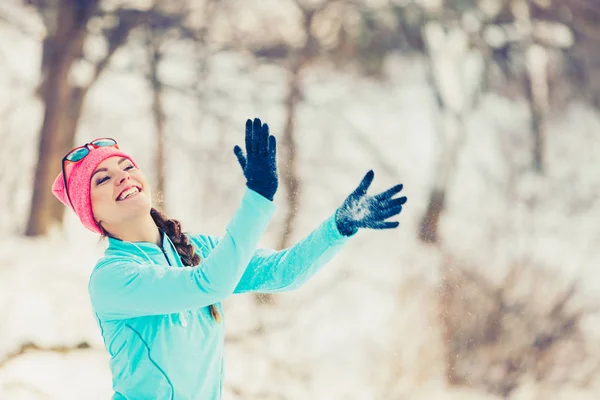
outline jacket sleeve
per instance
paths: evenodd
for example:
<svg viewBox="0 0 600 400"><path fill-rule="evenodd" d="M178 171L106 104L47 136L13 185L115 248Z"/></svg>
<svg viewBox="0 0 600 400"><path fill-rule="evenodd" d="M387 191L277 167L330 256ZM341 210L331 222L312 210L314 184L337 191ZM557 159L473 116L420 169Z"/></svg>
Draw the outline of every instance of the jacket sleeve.
<svg viewBox="0 0 600 400"><path fill-rule="evenodd" d="M198 266L173 268L168 266L145 263L128 258L104 258L97 264L90 278L89 289L91 299L96 313L108 319L119 319L147 315L166 314L206 306L221 301L233 293L276 209L274 203L248 188L244 195L240 206L226 228L226 233L208 257L202 259Z"/></svg>
<svg viewBox="0 0 600 400"><path fill-rule="evenodd" d="M265 248L260 248L255 251L245 271L235 289L234 293L258 292L263 293L291 291L300 287L307 281L335 256L353 235L348 237L342 235L337 228L333 214L306 237L293 246L279 251ZM221 239L217 237L209 237L210 243L214 246Z"/></svg>

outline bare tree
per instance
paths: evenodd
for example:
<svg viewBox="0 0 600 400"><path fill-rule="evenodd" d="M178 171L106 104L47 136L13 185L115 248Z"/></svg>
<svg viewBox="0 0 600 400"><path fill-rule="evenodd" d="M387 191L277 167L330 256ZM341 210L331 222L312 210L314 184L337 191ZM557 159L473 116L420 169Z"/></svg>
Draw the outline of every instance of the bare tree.
<svg viewBox="0 0 600 400"><path fill-rule="evenodd" d="M414 37L409 35L409 30L404 31L388 27L382 15L398 12L399 8L392 4L374 7L364 1L326 0L316 2L297 0L290 1L300 13L299 23L303 40L301 45L294 45L279 39L273 41L266 46L262 43L255 43L250 46L254 55L270 62L280 63L288 70L287 85L287 94L285 100L286 118L283 132L281 173L288 205L284 222L284 228L277 247L284 248L288 246L300 206L301 182L298 172L295 137L298 106L303 96L303 72L312 64L318 62L329 62L336 67L356 66L365 76L382 78L383 62L387 54L398 48L405 47L414 42ZM332 29L323 29L324 23ZM358 22L353 17L359 17Z"/></svg>
<svg viewBox="0 0 600 400"><path fill-rule="evenodd" d="M152 92L152 114L154 122L156 138L156 154L155 158L156 180L155 193L161 197L161 207L166 207L165 202L165 112L162 98L163 86L159 76L159 68L163 55L161 48L163 41L161 26L156 23L156 21L151 21L148 27L147 49L148 53L148 63L149 67L148 78ZM156 1L154 6L156 9Z"/></svg>
<svg viewBox="0 0 600 400"><path fill-rule="evenodd" d="M465 141L466 135L465 121L472 112L480 93L480 85L483 75L482 69L475 69L475 73L469 75L465 78L466 62L477 62L481 65L485 65L479 53L470 51L471 43L467 33L455 27L444 27L441 23L431 22L425 26L425 39L429 64L429 79L437 102L439 114L438 126L440 153L435 171L434 183L430 195L427 209L422 218L419 231L419 239L426 243L439 243L438 227L441 215L444 209L449 185L456 171L458 158ZM466 79L473 80L476 84L468 85Z"/></svg>
<svg viewBox="0 0 600 400"><path fill-rule="evenodd" d="M515 23L525 28L530 33L523 38L521 45L523 50L526 67L523 75L525 81L524 88L530 111L530 123L533 142L532 149L533 169L538 173L543 173L544 169L544 159L546 143L546 124L549 102L549 94L548 63L546 49L538 44L532 34L533 20L531 15L530 6L528 1L521 0L513 2L513 13L515 17Z"/></svg>
<svg viewBox="0 0 600 400"><path fill-rule="evenodd" d="M560 30L564 25L542 19L550 16L546 10L542 11L532 2L524 0L498 3L496 11L483 11L475 2L451 1L435 13L428 15L429 25L440 24L447 31L461 32L470 36L468 46L480 54L483 60L483 68L479 77L469 76L469 79L481 79L480 89L472 93L468 107L457 113L449 107L448 98L440 89L440 82L452 80L452 77L440 75L440 68L436 68L436 61L432 56L432 46L426 46L425 51L430 61L430 80L444 123L440 125L442 149L436 167L436 174L427 209L421 221L418 238L425 243L439 243L438 228L445 206L448 184L453 174L464 136L464 120L476 106L480 95L486 91L496 91L508 97L525 96L530 112L530 120L532 167L537 173L543 173L546 148L546 121L550 112L551 98L550 86L552 78L548 64L550 52L570 46L569 40L557 39L568 35L548 34ZM477 20L470 26L464 23L466 15ZM492 70L503 71L503 80L498 80ZM458 135L448 135L448 129L458 129ZM460 86L466 96L466 86L464 81Z"/></svg>
<svg viewBox="0 0 600 400"><path fill-rule="evenodd" d="M510 3L510 9L504 12L510 12L511 24L504 24L511 29L518 30L522 32L512 43L522 60L522 68L513 68L516 78L520 77L522 89L528 104L530 115L530 128L532 139L531 154L533 170L540 174L544 173L547 117L549 110L549 94L548 55L547 49L534 34L534 27L537 22L532 13L532 2L525 0L519 0Z"/></svg>
<svg viewBox="0 0 600 400"><path fill-rule="evenodd" d="M312 26L315 15L322 9L323 5L316 8L303 5L299 0L295 3L301 11L303 32L305 36L304 45L298 50L290 55L288 63L288 82L287 95L285 100L286 118L282 143L283 157L284 161L281 165L281 172L286 192L288 207L284 223L284 229L277 247L281 249L288 247L294 224L298 213L301 190L301 182L298 174L297 153L295 134L295 130L297 115L297 107L302 95L302 73L306 66L310 64L318 54L318 43L313 34Z"/></svg>
<svg viewBox="0 0 600 400"><path fill-rule="evenodd" d="M162 89L157 73L161 56L158 32L177 30L180 38L196 40L199 32L185 24L185 0L170 3L164 7L157 6L147 10L123 7L110 11L105 11L100 0L28 0L28 4L35 6L39 11L49 32L44 42L42 67L43 75L39 90L46 108L40 135L39 155L29 220L25 234L32 236L44 234L52 223L61 223L65 209L53 198L49 189L54 178L60 170L60 159L74 144L75 135L86 95L108 66L115 52L125 44L132 30L145 24L155 34L150 43L150 75L153 91L153 111L157 128L158 145L157 149L158 179L158 188L164 188L164 124L165 120L160 94ZM101 33L107 43L107 51L104 57L93 64L94 71L90 80L82 85L70 78L74 66L86 58L82 46L89 35L88 24L93 18L101 21L114 19L116 23L106 23Z"/></svg>
<svg viewBox="0 0 600 400"><path fill-rule="evenodd" d="M491 393L508 397L527 376L538 382L560 382L585 387L599 371L598 355L586 337L584 326L586 319L596 314L598 310L581 303L578 298L578 284L572 283L567 287L562 279L541 268L532 267L527 261L514 264L504 278L497 283L448 257L444 267L444 275L439 294L439 314L443 329L446 347L447 381L453 385L466 385L482 388Z"/></svg>
<svg viewBox="0 0 600 400"><path fill-rule="evenodd" d="M96 82L108 65L116 50L123 45L132 29L141 23L142 14L138 10L122 8L110 13L104 13L99 6L99 0L80 1L72 0L31 0L27 2L37 8L46 26L48 34L44 40L42 62L42 80L38 91L45 106L45 112L39 140L39 156L36 168L33 194L29 219L25 233L30 237L45 234L52 223L61 223L65 209L52 196L50 189L52 182L60 170L60 159L74 144L74 140L82 109L84 100L92 85ZM88 34L88 22L95 16L101 18L109 15L117 19L117 23L103 32L108 44L108 51L104 57L94 64L94 71L91 79L87 84L77 85L70 77L74 65L84 58L83 46Z"/></svg>
<svg viewBox="0 0 600 400"><path fill-rule="evenodd" d="M260 59L265 59L271 62L280 63L287 69L287 92L285 100L286 119L281 144L281 171L282 183L286 190L287 207L283 230L276 248L282 249L289 246L296 219L300 209L300 198L302 186L298 171L296 132L298 105L302 99L304 86L302 81L303 73L310 65L319 61L331 61L334 66L341 66L347 63L357 65L366 76L381 76L384 56L397 47L391 39L394 34L383 28L386 24L371 15L372 11L366 3L340 0L313 2L293 0L293 4L299 12L301 29L303 40L300 46L295 46L280 39L265 47L262 43L250 45L255 56ZM330 22L336 29L331 30L326 38L317 34L319 20ZM357 27L350 22L348 16L356 14L361 17L361 24ZM258 295L259 302L272 302L272 295ZM324 42L331 41L331 37L335 38L333 46Z"/></svg>

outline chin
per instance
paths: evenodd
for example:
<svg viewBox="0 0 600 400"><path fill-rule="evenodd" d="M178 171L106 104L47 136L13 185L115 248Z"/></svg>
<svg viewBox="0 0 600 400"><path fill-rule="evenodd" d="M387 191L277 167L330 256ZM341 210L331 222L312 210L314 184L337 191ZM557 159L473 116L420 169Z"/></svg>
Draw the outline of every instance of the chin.
<svg viewBox="0 0 600 400"><path fill-rule="evenodd" d="M128 204L126 208L119 207L114 211L115 215L121 214L125 219L136 218L140 216L146 215L150 213L151 205L149 201L145 200L143 201L139 201L134 204Z"/></svg>

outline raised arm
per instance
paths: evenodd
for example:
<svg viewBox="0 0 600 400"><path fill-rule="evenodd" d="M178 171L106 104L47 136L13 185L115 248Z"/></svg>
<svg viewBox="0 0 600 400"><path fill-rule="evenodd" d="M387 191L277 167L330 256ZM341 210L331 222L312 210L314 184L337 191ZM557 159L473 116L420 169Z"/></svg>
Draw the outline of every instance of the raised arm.
<svg viewBox="0 0 600 400"><path fill-rule="evenodd" d="M394 229L399 223L384 220L400 213L403 205L406 201L406 197L395 199L391 198L402 190L402 185L397 185L379 194L372 196L367 196L367 190L373 179L374 175L373 171L369 171L358 186L346 199L333 215L328 218L316 229L292 247L279 251L268 249L258 249L254 254L234 293L255 292L277 292L294 290L302 285L309 279L337 254L350 237L356 234L360 228L380 229Z"/></svg>
<svg viewBox="0 0 600 400"><path fill-rule="evenodd" d="M246 270L233 293L258 292L265 293L290 291L298 288L304 284L335 256L348 241L349 237L341 235L335 224L335 218L333 214L308 235L293 246L289 248L278 251L272 249L260 248L255 251Z"/></svg>
<svg viewBox="0 0 600 400"><path fill-rule="evenodd" d="M147 315L166 314L209 305L221 301L233 293L273 215L275 207L272 202L248 188L240 207L226 228L226 233L208 257L204 258L198 266L173 268L169 266L137 262L129 258L103 258L91 274L89 290L93 306L98 314L106 318L117 319Z"/></svg>
<svg viewBox="0 0 600 400"><path fill-rule="evenodd" d="M108 318L126 318L144 315L165 314L209 305L220 301L232 294L252 256L260 239L269 223L276 208L272 201L278 186L276 162L276 141L274 136L269 135L268 125L257 119L246 121L246 156L238 145L234 150L247 181L247 188L240 207L226 228L226 233L210 255L202 259L198 266L173 268L168 266L139 262L130 258L115 258L107 257L99 262L91 275L89 289L92 303L97 313Z"/></svg>

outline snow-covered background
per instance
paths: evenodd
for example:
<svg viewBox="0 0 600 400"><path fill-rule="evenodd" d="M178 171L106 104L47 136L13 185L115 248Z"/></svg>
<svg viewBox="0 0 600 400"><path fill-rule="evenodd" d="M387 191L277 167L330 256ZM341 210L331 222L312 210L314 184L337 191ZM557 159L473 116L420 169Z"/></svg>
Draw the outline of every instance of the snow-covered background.
<svg viewBox="0 0 600 400"><path fill-rule="evenodd" d="M376 172L370 194L403 182L408 202L399 218L400 228L390 231L362 230L335 259L300 290L275 296L271 304L258 304L251 295L236 296L226 301L226 399L502 399L481 385L494 377L480 377L484 365L494 364L495 350L479 352L464 382L452 383L448 380L449 339L440 316L445 305L440 288L444 270L464 267L501 286L511 268L537 268L514 291L541 309L576 280L578 304L598 307L600 284L599 218L600 114L586 103L573 101L547 117L547 168L543 176L524 169L530 156L529 113L522 101L487 92L465 118L466 135L447 193L446 208L440 220L440 246L422 244L417 234L432 189L441 148L435 95L428 77L427 61L423 56L394 54L386 58L383 81L364 77L352 69L334 70L326 63L311 65L303 75L304 91L296 119L297 161L302 188L292 243L307 235L337 208L371 167ZM34 93L39 82L42 30L36 17L12 0L7 8L28 27L25 31L0 22L0 199L3 210L0 225L0 399L107 399L112 396L107 356L90 310L86 279L106 244L83 228L72 212L67 212L64 224L43 237L29 238L21 235L28 216L44 106ZM245 52L223 51L210 57L203 99L173 90L164 94L167 118L166 211L191 231L220 235L241 200L245 182L231 148L243 143L245 119L257 116L268 122L274 135L281 135L285 120L286 71L278 65L258 63ZM140 49L131 43L116 54L112 64L88 95L77 135L77 143L104 136L115 137L123 149L133 155L152 180L155 143L151 110L151 91L146 79L132 68L140 59ZM546 380L523 368L509 399L599 399L598 349L591 346L587 357L567 360ZM161 69L165 80L174 86L193 85L195 65L188 46L173 44ZM282 232L286 207L282 188L274 200L279 209L260 245L274 247ZM592 311L582 322L586 339L598 343L597 321ZM564 369L590 375L586 382L562 379Z"/></svg>

